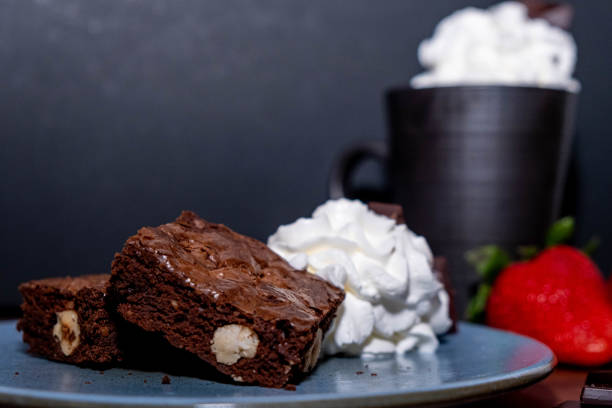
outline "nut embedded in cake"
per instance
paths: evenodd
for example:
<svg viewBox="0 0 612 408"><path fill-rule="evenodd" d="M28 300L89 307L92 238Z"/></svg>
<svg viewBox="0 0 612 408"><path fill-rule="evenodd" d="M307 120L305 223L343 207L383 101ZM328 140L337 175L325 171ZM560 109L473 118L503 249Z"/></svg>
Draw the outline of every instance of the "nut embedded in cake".
<svg viewBox="0 0 612 408"><path fill-rule="evenodd" d="M123 353L119 346L117 326L106 308L105 299L109 274L76 277L52 278L32 281L21 284L19 288L24 300L22 305L23 317L19 321L17 327L23 334L23 339L30 347L30 352L54 360L83 365L111 364L123 360Z"/></svg>
<svg viewBox="0 0 612 408"><path fill-rule="evenodd" d="M322 333L327 330L344 295L342 290L311 274L293 268L261 242L237 233L223 225L207 222L191 212L183 212L175 222L156 227L145 227L129 238L112 263L111 285L109 292L119 314L128 321L147 331L161 333L172 346L192 353L236 381L274 387L280 387L297 380L313 368L318 357Z"/></svg>

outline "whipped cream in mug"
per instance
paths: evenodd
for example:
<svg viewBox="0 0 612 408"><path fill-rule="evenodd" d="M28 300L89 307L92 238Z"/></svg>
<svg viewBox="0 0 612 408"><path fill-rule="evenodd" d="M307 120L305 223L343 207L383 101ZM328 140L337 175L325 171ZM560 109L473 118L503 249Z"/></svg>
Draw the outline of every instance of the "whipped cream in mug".
<svg viewBox="0 0 612 408"><path fill-rule="evenodd" d="M418 57L421 65L428 70L412 78L411 85L416 88L437 86L470 85L482 84L491 85L511 85L534 86L565 89L576 93L580 88L579 82L572 77L576 61L576 45L571 34L541 19L529 19L527 8L524 4L509 0L486 10L470 7L457 11L445 18L438 24L432 37L423 41L418 48Z"/></svg>
<svg viewBox="0 0 612 408"><path fill-rule="evenodd" d="M374 213L363 202L340 199L328 201L316 209L311 218L301 218L291 224L282 226L268 239L268 246L287 260L295 269L304 269L323 278L346 291L346 297L325 339L323 348L326 354L345 353L355 355L373 353L401 353L414 349L424 352L434 352L438 345L437 335L446 332L452 324L449 314L449 296L432 272L433 256L425 239L409 230L406 225L397 225L393 219Z"/></svg>

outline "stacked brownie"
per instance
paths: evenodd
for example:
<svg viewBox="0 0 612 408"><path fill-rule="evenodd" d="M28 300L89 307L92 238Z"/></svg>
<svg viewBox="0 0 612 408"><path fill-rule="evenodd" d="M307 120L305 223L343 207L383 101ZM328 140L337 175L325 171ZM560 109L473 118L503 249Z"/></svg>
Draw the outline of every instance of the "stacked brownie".
<svg viewBox="0 0 612 408"><path fill-rule="evenodd" d="M24 341L29 344L31 352L55 360L78 364L109 364L123 360L123 354L119 345L117 325L106 308L106 294L109 275L90 275L76 278L67 277L37 280L22 284L19 288L24 300L22 305L23 317L19 322L17 328L22 331Z"/></svg>
<svg viewBox="0 0 612 408"><path fill-rule="evenodd" d="M206 362L235 381L278 387L295 381L314 368L318 358L322 339L344 297L343 291L307 272L296 270L261 242L239 234L222 225L210 223L189 212L183 212L177 221L154 228L146 227L127 240L121 253L117 254L112 264L112 274L75 278L48 279L20 285L24 300L22 307L24 314L18 325L33 353L57 360L80 364L117 362L127 353L121 345L117 327L127 322L141 330L163 336L168 344Z"/></svg>

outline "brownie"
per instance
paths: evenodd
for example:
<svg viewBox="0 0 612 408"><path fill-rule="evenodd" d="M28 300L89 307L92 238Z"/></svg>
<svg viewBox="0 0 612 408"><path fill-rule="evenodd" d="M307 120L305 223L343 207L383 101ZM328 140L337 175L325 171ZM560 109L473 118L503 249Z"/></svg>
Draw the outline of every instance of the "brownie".
<svg viewBox="0 0 612 408"><path fill-rule="evenodd" d="M160 333L172 346L192 353L235 381L277 387L296 382L316 365L323 337L344 297L344 292L313 274L295 269L261 242L233 231L226 226L205 221L192 212L184 211L175 222L155 227L144 227L127 240L121 252L115 255L109 289L110 300L124 319L147 331Z"/></svg>
<svg viewBox="0 0 612 408"><path fill-rule="evenodd" d="M23 332L23 339L29 346L29 352L54 360L83 365L104 365L122 360L123 356L118 344L118 333L116 325L105 307L106 290L110 274L101 274L78 277L52 278L32 281L21 284L19 288L24 300L21 306L23 314L17 325L17 329Z"/></svg>
<svg viewBox="0 0 612 408"><path fill-rule="evenodd" d="M443 285L445 290L449 296L449 316L452 322L452 324L447 333L456 333L458 329L457 322L458 323L455 299L455 290L450 280L450 275L448 271L448 263L447 258L439 256L434 258L433 267L435 276Z"/></svg>

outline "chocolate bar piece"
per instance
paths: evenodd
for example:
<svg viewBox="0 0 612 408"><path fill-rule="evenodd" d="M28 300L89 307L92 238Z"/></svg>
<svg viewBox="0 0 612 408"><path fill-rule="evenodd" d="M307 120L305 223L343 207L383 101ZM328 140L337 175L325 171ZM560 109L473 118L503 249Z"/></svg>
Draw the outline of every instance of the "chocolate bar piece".
<svg viewBox="0 0 612 408"><path fill-rule="evenodd" d="M599 371L593 371L588 373L584 386L582 390L580 399L582 404L586 404L600 406L612 406L612 370L601 370Z"/></svg>
<svg viewBox="0 0 612 408"><path fill-rule="evenodd" d="M23 334L23 340L30 345L29 352L54 360L82 365L109 364L123 359L123 354L119 346L117 328L105 306L105 298L109 275L88 275L80 277L52 278L32 281L21 284L19 288L24 300L22 305L23 317L19 321L17 327Z"/></svg>
<svg viewBox="0 0 612 408"><path fill-rule="evenodd" d="M236 381L274 387L280 387L299 379L316 365L323 337L344 297L344 292L322 279L305 271L296 270L261 242L234 232L226 226L205 221L192 212L183 212L175 222L156 227L145 227L129 238L112 263L110 298L121 317L147 331L160 333L173 346L200 358Z"/></svg>
<svg viewBox="0 0 612 408"><path fill-rule="evenodd" d="M435 257L433 266L435 276L443 285L450 298L449 305L449 316L452 321L452 325L448 333L453 333L457 331L457 316L455 304L455 292L452 285L448 271L446 258L442 257ZM369 202L367 207L371 210L380 215L386 216L396 221L397 224L404 224L405 220L402 206L396 204L376 202Z"/></svg>

